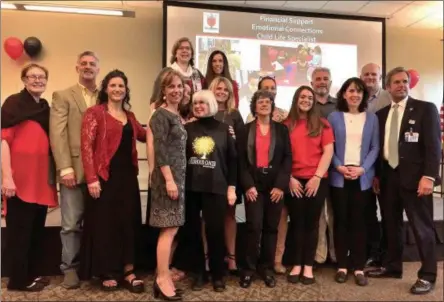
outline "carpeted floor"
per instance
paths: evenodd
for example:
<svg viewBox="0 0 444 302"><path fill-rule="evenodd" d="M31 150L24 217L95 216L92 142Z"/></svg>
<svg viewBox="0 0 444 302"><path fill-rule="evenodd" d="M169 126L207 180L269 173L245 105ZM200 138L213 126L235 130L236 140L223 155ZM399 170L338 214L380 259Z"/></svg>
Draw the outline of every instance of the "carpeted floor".
<svg viewBox="0 0 444 302"><path fill-rule="evenodd" d="M435 289L432 293L422 296L414 296L409 293L409 289L416 278L416 273L421 263L404 263L404 279L370 279L368 287L358 287L351 276L346 284L338 284L333 280L335 269L326 267L320 268L314 273L317 281L315 285L305 286L300 284L294 285L287 283L284 276L279 276L277 288L271 289L267 288L261 280L256 280L250 289L243 289L239 287L236 278L231 277L227 283L227 290L223 293L215 293L209 283L202 292L195 292L188 290L190 281L184 280L178 286L185 289L184 301L443 301L443 262L439 262L439 271ZM61 276L51 278L51 284L43 291L39 293L22 293L5 290L7 278L2 278L2 286L1 301L154 301L151 288L153 276L149 275L144 278L146 285L146 292L140 295L132 294L123 289L112 293L106 293L88 282L83 283L80 289L74 290L66 290L60 286L62 280Z"/></svg>

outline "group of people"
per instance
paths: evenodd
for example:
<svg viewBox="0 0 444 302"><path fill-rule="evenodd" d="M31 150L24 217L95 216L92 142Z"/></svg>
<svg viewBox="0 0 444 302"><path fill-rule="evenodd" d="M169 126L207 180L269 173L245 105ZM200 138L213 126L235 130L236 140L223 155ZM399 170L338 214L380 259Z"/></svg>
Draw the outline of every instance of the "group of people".
<svg viewBox="0 0 444 302"><path fill-rule="evenodd" d="M154 296L167 300L182 300L185 291L174 284L186 275L193 277L192 290L201 290L210 278L215 291L224 291L227 271L239 276L239 286L249 288L256 272L268 287L276 286L275 273L287 273L287 282L309 285L315 283L313 264L325 262L329 253L332 261L337 263L336 282L346 283L350 270L358 286L368 285L367 276L402 278L402 214L404 208L415 236L422 264L411 292L419 295L431 291L435 285L437 266L433 217L433 187L439 180L439 164L441 156L441 137L438 111L433 104L409 97L409 73L399 66L386 74L386 90L380 89L381 69L375 64L364 65L360 79L354 76L343 83L335 98L330 96L331 74L327 67L318 67L313 71L311 86L301 86L295 91L289 112L275 106L276 82L273 76L261 77L250 104L251 114L245 124L238 111L238 84L230 76L227 56L217 49L210 56L205 77L193 64L194 50L189 38L181 38L172 46L171 66L163 69L155 81L149 107L151 117L145 130L130 110L130 95L127 76L120 70L109 71L98 88L95 81L100 69L97 55L89 51L80 54L77 62L78 84L53 94L51 108L42 97L48 80L48 69L32 63L22 70L23 91L7 98L2 107L2 194L7 200L8 290L40 291L49 283L47 278L39 276L35 268L48 207L58 206L56 183L60 184L60 192L63 287L70 289L80 287L79 274L86 278L100 277L102 290L111 291L123 286L135 294L145 291L144 281L134 274L135 255L140 243L141 209L136 141L146 142L149 171L149 191L146 221L150 226L160 229L157 245L157 269L152 288ZM247 230L246 263L238 269L236 258L236 230L235 207L244 200ZM288 253L288 271L282 264L286 241L290 242ZM382 230L377 217L378 202L382 217Z"/></svg>

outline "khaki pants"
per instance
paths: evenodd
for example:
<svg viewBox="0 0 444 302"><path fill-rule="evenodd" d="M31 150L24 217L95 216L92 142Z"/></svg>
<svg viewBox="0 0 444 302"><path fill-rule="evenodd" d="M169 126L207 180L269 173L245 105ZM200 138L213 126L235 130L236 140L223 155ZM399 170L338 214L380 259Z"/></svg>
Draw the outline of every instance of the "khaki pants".
<svg viewBox="0 0 444 302"><path fill-rule="evenodd" d="M336 262L336 258L334 246L334 239L333 234L334 228L333 211L330 198L328 197L325 202L323 209L321 213L319 224L319 231L318 244L316 252L315 261L319 263L324 263L327 259L328 251L330 254L330 259L334 262ZM327 233L329 237L327 243Z"/></svg>
<svg viewBox="0 0 444 302"><path fill-rule="evenodd" d="M282 259L285 251L285 247L287 231L288 227L288 211L286 206L284 205L282 209L281 216L278 228L278 232L276 249L275 258L275 263L282 263Z"/></svg>

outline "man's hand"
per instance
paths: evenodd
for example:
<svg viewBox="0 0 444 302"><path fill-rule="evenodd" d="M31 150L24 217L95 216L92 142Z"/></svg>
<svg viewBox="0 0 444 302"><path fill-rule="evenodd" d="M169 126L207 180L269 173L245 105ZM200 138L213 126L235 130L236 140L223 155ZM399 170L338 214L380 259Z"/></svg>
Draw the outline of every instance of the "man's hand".
<svg viewBox="0 0 444 302"><path fill-rule="evenodd" d="M424 176L423 176L420 181L419 183L418 190L417 189L418 196L425 196L429 195L433 193L433 189L434 185L432 180Z"/></svg>
<svg viewBox="0 0 444 302"><path fill-rule="evenodd" d="M61 180L62 184L71 189L75 187L77 183L76 179L75 174L74 172L67 174L61 177Z"/></svg>

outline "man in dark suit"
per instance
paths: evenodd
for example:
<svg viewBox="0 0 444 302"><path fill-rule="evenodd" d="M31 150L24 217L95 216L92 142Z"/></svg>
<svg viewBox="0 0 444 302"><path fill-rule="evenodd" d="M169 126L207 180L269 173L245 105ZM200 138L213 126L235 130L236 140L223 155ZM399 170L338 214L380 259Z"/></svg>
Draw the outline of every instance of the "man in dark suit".
<svg viewBox="0 0 444 302"><path fill-rule="evenodd" d="M424 294L429 292L433 289L436 278L437 269L436 248L433 214L433 187L439 176L439 168L441 152L439 116L436 106L431 103L417 100L409 97L409 84L410 80L408 72L403 67L397 67L388 73L386 79L386 86L392 98L392 104L377 112L380 124L381 146L380 162L377 171L378 180L375 184L376 191L380 188L382 199L382 213L387 233L387 253L384 258L382 267L369 273L369 277L381 277L402 278L402 265L403 243L402 237L403 215L403 208L406 213L416 241L422 265L418 273L418 279L409 291L414 294Z"/></svg>

